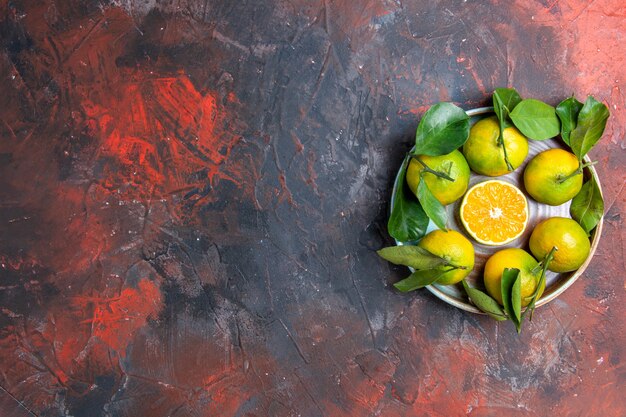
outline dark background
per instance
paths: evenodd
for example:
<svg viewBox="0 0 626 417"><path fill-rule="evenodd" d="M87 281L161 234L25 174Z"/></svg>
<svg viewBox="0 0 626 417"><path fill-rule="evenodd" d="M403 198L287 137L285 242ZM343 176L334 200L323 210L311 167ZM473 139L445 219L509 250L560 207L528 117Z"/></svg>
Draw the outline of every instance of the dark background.
<svg viewBox="0 0 626 417"><path fill-rule="evenodd" d="M433 416L626 415L624 239L625 100L621 89L626 78L623 1L389 1L355 0L108 2L46 0L37 2L0 0L0 386L1 416ZM605 195L606 213L603 239L586 273L565 294L539 310L520 336L511 325L455 309L424 291L402 296L389 286L408 272L380 260L373 251L391 242L385 227L392 180L424 110L438 101L452 101L466 109L489 104L493 88L513 85L521 94L554 104L573 93L582 101L590 93L608 105L612 113L604 138L593 151Z"/></svg>

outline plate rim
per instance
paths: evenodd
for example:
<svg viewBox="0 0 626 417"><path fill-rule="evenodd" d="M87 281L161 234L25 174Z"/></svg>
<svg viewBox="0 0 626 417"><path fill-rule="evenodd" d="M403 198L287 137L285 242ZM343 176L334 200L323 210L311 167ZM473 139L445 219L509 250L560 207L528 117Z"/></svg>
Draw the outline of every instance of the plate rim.
<svg viewBox="0 0 626 417"><path fill-rule="evenodd" d="M536 307L542 306L557 298L577 281L587 268L591 261L599 244L602 232L604 220L604 212L593 233L591 241L590 253L585 261L571 276L561 283L555 291L553 291L545 297L541 297L536 303ZM445 302L458 308L470 312L484 315L487 314L478 309L468 302L459 301L457 298L451 296L439 289L437 285L430 285L425 288L431 292L434 296ZM491 106L487 106L464 110L469 117L479 116L494 113L494 108ZM600 180L593 165L585 168L595 180L598 185L601 197L604 197ZM390 203L390 212L393 207L393 203L399 179L399 169L395 176ZM401 242L394 238L396 246L402 246L409 242ZM584 156L584 162L591 162L588 156Z"/></svg>

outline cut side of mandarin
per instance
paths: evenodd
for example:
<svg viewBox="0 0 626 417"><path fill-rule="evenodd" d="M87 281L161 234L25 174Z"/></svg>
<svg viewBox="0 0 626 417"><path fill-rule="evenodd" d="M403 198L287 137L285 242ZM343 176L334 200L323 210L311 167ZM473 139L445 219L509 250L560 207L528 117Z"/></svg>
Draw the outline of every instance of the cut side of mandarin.
<svg viewBox="0 0 626 417"><path fill-rule="evenodd" d="M526 197L518 188L511 184L500 180L490 180L474 185L464 196L460 210L460 218L467 232L476 240L481 243L494 246L503 245L512 241L520 236L524 231L527 224L529 215Z"/></svg>

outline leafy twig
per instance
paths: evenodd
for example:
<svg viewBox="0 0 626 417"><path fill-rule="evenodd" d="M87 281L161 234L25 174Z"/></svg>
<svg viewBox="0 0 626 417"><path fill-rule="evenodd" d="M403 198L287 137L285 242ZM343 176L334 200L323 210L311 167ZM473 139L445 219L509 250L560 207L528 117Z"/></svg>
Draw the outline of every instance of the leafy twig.
<svg viewBox="0 0 626 417"><path fill-rule="evenodd" d="M506 313L498 303L498 302L487 294L477 289L470 287L464 278L461 282L469 298L477 308L498 321L504 321L508 319L508 317Z"/></svg>
<svg viewBox="0 0 626 417"><path fill-rule="evenodd" d="M529 320L532 321L532 317L535 306L536 301L538 297L539 293L545 284L545 275L549 265L552 260L554 256L554 253L558 250L557 247L553 247L550 251L540 263L541 267L542 266L540 279L528 305L528 306L522 315L522 320L529 313Z"/></svg>
<svg viewBox="0 0 626 417"><path fill-rule="evenodd" d="M453 182L456 180L445 173L440 171L437 171L429 167L418 155L414 154L410 154L411 158L415 159L418 162L423 166L423 171L429 173L446 180Z"/></svg>
<svg viewBox="0 0 626 417"><path fill-rule="evenodd" d="M560 184L575 176L582 174L584 168L595 165L599 161L593 161L582 164L579 164L579 166L576 170L569 174L563 177L557 178L556 182Z"/></svg>
<svg viewBox="0 0 626 417"><path fill-rule="evenodd" d="M504 159L508 170L513 172L514 168L510 162L508 156L506 146L504 142L503 133L503 123L501 123L500 132L498 142L498 146L502 146L503 151L504 155Z"/></svg>
<svg viewBox="0 0 626 417"><path fill-rule="evenodd" d="M497 88L492 95L493 106L499 123L499 133L497 143L498 146L502 146L504 154L504 159L508 170L513 172L514 168L510 162L508 156L505 142L504 141L503 133L507 123L507 118L510 118L510 113L518 103L523 101L515 89L509 88Z"/></svg>

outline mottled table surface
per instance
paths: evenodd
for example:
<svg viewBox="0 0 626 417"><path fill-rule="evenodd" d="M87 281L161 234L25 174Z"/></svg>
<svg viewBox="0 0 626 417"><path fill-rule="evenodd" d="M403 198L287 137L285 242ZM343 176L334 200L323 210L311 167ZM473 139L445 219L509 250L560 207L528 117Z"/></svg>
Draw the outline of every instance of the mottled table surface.
<svg viewBox="0 0 626 417"><path fill-rule="evenodd" d="M108 417L223 416L626 416L625 239L625 150L626 12L623 1L383 1L365 0L155 1L0 0L0 416L43 416ZM603 238L587 272L563 295L539 310L520 336L512 326L453 308L424 291L402 296L389 285L408 273L379 259L373 251L391 242L385 225L392 180L424 110L437 101L451 101L467 109L488 104L494 87L515 86L521 94L554 104L573 93L582 101L589 93L609 105L612 115L602 142L592 151L604 189L606 212Z"/></svg>

